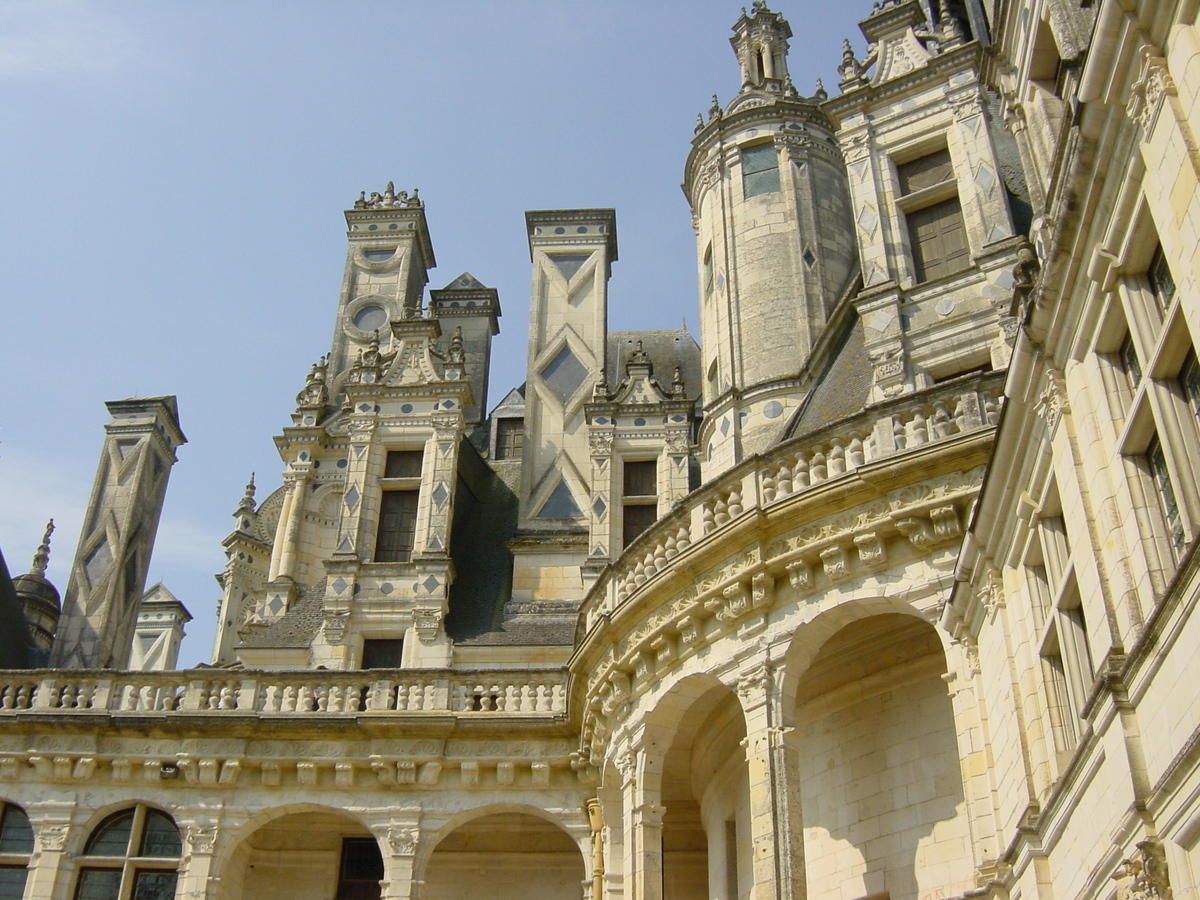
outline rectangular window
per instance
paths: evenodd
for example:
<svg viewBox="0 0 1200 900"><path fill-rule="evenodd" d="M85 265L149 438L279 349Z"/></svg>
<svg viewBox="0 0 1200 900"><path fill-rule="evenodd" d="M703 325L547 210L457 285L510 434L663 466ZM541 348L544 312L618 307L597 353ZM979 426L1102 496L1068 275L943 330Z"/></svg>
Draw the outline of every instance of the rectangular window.
<svg viewBox="0 0 1200 900"><path fill-rule="evenodd" d="M1122 370L1131 393L1135 393L1142 379L1142 368L1131 335L1127 334L1119 350L1119 356Z"/></svg>
<svg viewBox="0 0 1200 900"><path fill-rule="evenodd" d="M917 281L922 282L933 280L962 270L970 264L970 259L961 207L959 199L955 197L909 213L907 219Z"/></svg>
<svg viewBox="0 0 1200 900"><path fill-rule="evenodd" d="M648 528L653 525L657 517L657 509L655 504L626 504L623 508L623 545L627 546L638 536Z"/></svg>
<svg viewBox="0 0 1200 900"><path fill-rule="evenodd" d="M6 867L0 867L0 900L22 900L26 883L27 871L25 867Z"/></svg>
<svg viewBox="0 0 1200 900"><path fill-rule="evenodd" d="M623 495L629 497L651 497L657 495L657 462L653 460L645 461L628 461L624 462Z"/></svg>
<svg viewBox="0 0 1200 900"><path fill-rule="evenodd" d="M780 183L778 155L773 143L772 143L743 148L741 152L741 160L744 198L747 198L766 193L780 191Z"/></svg>
<svg viewBox="0 0 1200 900"><path fill-rule="evenodd" d="M1166 457L1157 435L1150 440L1145 453L1146 465L1157 492L1161 509L1171 543L1176 552L1182 549L1184 542L1184 530L1178 502L1167 464Z"/></svg>
<svg viewBox="0 0 1200 900"><path fill-rule="evenodd" d="M1147 270L1147 275L1151 289L1161 310L1165 312L1170 306L1176 294L1176 284L1160 244L1156 249Z"/></svg>
<svg viewBox="0 0 1200 900"><path fill-rule="evenodd" d="M379 900L381 893L380 882L385 874L382 857L378 844L373 838L343 838L342 851L336 895L336 900Z"/></svg>
<svg viewBox="0 0 1200 900"><path fill-rule="evenodd" d="M944 149L897 166L897 173L902 195L908 195L953 181L955 177L951 159L948 149Z"/></svg>
<svg viewBox="0 0 1200 900"><path fill-rule="evenodd" d="M84 869L80 872L75 896L76 900L117 900L121 883L122 873L121 869Z"/></svg>
<svg viewBox="0 0 1200 900"><path fill-rule="evenodd" d="M169 871L138 870L135 874L134 887L131 900L172 900L176 897L177 873Z"/></svg>
<svg viewBox="0 0 1200 900"><path fill-rule="evenodd" d="M1194 417L1200 424L1200 368L1194 350L1189 350L1181 367L1178 378L1184 397Z"/></svg>
<svg viewBox="0 0 1200 900"><path fill-rule="evenodd" d="M954 169L948 149L943 149L895 166L902 200L900 204L905 213L917 282L923 282L943 277L967 268L971 262L961 205L957 193Z"/></svg>
<svg viewBox="0 0 1200 900"><path fill-rule="evenodd" d="M364 640L361 669L399 668L402 666L403 639L399 638Z"/></svg>
<svg viewBox="0 0 1200 900"><path fill-rule="evenodd" d="M423 450L395 450L387 452L385 463L384 478L420 478L422 472Z"/></svg>
<svg viewBox="0 0 1200 900"><path fill-rule="evenodd" d="M524 438L524 426L523 419L513 418L502 418L497 421L496 444L496 459L517 459L522 458Z"/></svg>
<svg viewBox="0 0 1200 900"><path fill-rule="evenodd" d="M404 562L410 559L415 539L419 490L384 490L381 495L380 514L374 561L381 562Z"/></svg>

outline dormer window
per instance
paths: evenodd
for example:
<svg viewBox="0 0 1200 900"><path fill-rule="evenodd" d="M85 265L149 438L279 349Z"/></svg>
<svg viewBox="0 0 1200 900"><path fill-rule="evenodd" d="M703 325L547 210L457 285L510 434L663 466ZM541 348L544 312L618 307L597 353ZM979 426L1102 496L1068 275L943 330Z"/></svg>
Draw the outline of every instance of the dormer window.
<svg viewBox="0 0 1200 900"><path fill-rule="evenodd" d="M943 149L896 166L901 195L900 206L906 216L916 282L932 281L965 269L971 262L961 205L957 193L957 185L949 151Z"/></svg>
<svg viewBox="0 0 1200 900"><path fill-rule="evenodd" d="M393 450L387 452L381 487L378 530L374 558L375 562L406 562L410 560L415 540L423 450Z"/></svg>

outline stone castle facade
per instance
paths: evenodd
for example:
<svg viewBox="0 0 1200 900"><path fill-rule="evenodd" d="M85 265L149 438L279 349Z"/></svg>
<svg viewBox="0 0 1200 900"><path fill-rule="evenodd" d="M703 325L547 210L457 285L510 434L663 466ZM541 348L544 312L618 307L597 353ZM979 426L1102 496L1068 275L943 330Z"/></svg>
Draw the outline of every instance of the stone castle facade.
<svg viewBox="0 0 1200 900"><path fill-rule="evenodd" d="M801 94L788 76L789 22L757 1L732 29L741 89L699 118L683 175L697 240L700 343L684 331L608 332L607 285L619 246L613 209L540 210L525 216L533 271L527 380L488 410L489 347L501 314L499 295L468 273L426 293L435 251L417 191L364 194L346 213L348 250L331 351L313 367L279 436L283 484L261 497L252 481L232 516L211 667L172 670L187 611L161 584L146 592L146 567L182 428L173 397L114 402L82 535L62 600L45 576L49 537L0 605L12 667L0 673L0 897L33 900L440 900L459 897L642 900L1164 899L1200 896L1200 557L1200 307L1199 303L1200 47L1195 0L882 0L862 23L866 58L845 42L838 93Z"/></svg>

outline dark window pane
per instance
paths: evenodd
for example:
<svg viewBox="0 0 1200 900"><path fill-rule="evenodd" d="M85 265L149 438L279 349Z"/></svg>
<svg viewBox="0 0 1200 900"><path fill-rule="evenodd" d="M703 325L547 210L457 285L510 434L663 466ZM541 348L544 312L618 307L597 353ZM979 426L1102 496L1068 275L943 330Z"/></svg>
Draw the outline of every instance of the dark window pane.
<svg viewBox="0 0 1200 900"><path fill-rule="evenodd" d="M523 419L506 418L497 420L496 459L519 459L523 454L524 426Z"/></svg>
<svg viewBox="0 0 1200 900"><path fill-rule="evenodd" d="M1181 368L1179 376L1179 380L1185 396L1194 416L1200 419L1200 368L1194 351L1189 351Z"/></svg>
<svg viewBox="0 0 1200 900"><path fill-rule="evenodd" d="M921 282L945 276L961 270L969 265L970 261L960 202L956 197L907 214L917 280Z"/></svg>
<svg viewBox="0 0 1200 900"><path fill-rule="evenodd" d="M419 491L413 490L403 491L383 491L381 497L380 517L375 556L375 561L388 562L405 561L409 560L414 545Z"/></svg>
<svg viewBox="0 0 1200 900"><path fill-rule="evenodd" d="M163 813L148 809L139 856L173 858L181 856L181 842L178 830L171 818Z"/></svg>
<svg viewBox="0 0 1200 900"><path fill-rule="evenodd" d="M743 149L741 155L744 197L749 197L780 190L780 183L778 167L778 155L772 143Z"/></svg>
<svg viewBox="0 0 1200 900"><path fill-rule="evenodd" d="M1142 379L1141 366L1131 336L1127 334L1119 351L1122 368L1130 390L1135 392Z"/></svg>
<svg viewBox="0 0 1200 900"><path fill-rule="evenodd" d="M1150 442L1147 448L1145 458L1159 496L1160 504L1173 547L1177 550L1182 548L1184 541L1184 534L1177 500L1162 446L1156 435Z"/></svg>
<svg viewBox="0 0 1200 900"><path fill-rule="evenodd" d="M628 496L657 496L657 463L653 460L645 461L627 461L624 465L624 476L623 495Z"/></svg>
<svg viewBox="0 0 1200 900"><path fill-rule="evenodd" d="M28 871L22 867L0 867L0 900L22 900Z"/></svg>
<svg viewBox="0 0 1200 900"><path fill-rule="evenodd" d="M157 871L137 870L135 877L135 883L132 900L172 900L175 896L176 891L177 873L172 871Z"/></svg>
<svg viewBox="0 0 1200 900"><path fill-rule="evenodd" d="M103 822L92 835L85 850L85 855L94 856L127 856L134 815L134 810L128 810L113 815Z"/></svg>
<svg viewBox="0 0 1200 900"><path fill-rule="evenodd" d="M370 838L344 838L336 900L379 900L381 893L379 881L383 878L384 870L382 856L376 841Z"/></svg>
<svg viewBox="0 0 1200 900"><path fill-rule="evenodd" d="M1160 245L1156 250L1153 256L1147 273L1152 291L1160 307L1164 312L1169 307L1176 294L1176 284Z"/></svg>
<svg viewBox="0 0 1200 900"><path fill-rule="evenodd" d="M902 194L908 194L952 180L954 176L953 168L948 150L941 150L934 153L897 166L897 170Z"/></svg>
<svg viewBox="0 0 1200 900"><path fill-rule="evenodd" d="M109 870L85 869L80 872L77 890L75 896L76 900L117 900L121 881L121 870Z"/></svg>
<svg viewBox="0 0 1200 900"><path fill-rule="evenodd" d="M412 477L421 477L423 450L400 450L398 451L389 451L386 456L384 478Z"/></svg>
<svg viewBox="0 0 1200 900"><path fill-rule="evenodd" d="M627 546L639 535L653 524L657 518L657 509L655 505L649 504L645 505L626 505L623 509L623 545Z"/></svg>
<svg viewBox="0 0 1200 900"><path fill-rule="evenodd" d="M403 639L368 639L364 640L362 664L362 669L391 668L399 668L401 664L403 644Z"/></svg>
<svg viewBox="0 0 1200 900"><path fill-rule="evenodd" d="M3 807L3 818L0 824L0 853L31 853L33 849L33 835L26 814L18 807L6 803Z"/></svg>

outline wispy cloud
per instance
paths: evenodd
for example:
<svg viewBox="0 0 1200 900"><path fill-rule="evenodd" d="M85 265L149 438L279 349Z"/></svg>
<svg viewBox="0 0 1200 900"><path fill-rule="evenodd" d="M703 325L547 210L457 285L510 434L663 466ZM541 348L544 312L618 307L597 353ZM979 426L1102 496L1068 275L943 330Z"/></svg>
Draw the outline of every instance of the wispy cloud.
<svg viewBox="0 0 1200 900"><path fill-rule="evenodd" d="M112 7L89 0L8 0L0 5L0 79L96 75L114 73L145 58L144 43L129 22L113 12Z"/></svg>

